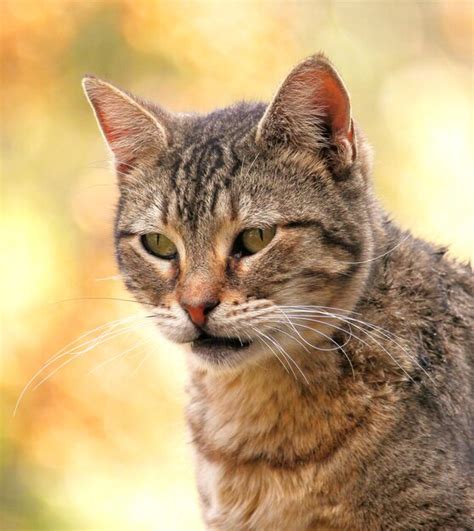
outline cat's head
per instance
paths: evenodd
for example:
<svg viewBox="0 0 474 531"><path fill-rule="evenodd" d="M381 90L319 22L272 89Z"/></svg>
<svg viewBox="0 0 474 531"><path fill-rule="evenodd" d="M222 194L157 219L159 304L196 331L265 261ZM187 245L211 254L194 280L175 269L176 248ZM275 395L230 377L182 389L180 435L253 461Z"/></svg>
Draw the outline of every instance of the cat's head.
<svg viewBox="0 0 474 531"><path fill-rule="evenodd" d="M352 120L349 96L340 78L327 59L318 54L298 65L287 77L270 105L242 103L206 115L170 113L96 78L85 77L83 84L101 129L113 155L121 192L116 221L116 249L120 269L128 289L151 310L162 333L174 342L191 343L194 354L211 365L238 366L243 361L278 354L278 344L290 348L327 341L333 330L323 312L317 321L293 321L295 315L304 318L305 307L352 310L368 274L367 260L372 254L371 214L367 148Z"/></svg>

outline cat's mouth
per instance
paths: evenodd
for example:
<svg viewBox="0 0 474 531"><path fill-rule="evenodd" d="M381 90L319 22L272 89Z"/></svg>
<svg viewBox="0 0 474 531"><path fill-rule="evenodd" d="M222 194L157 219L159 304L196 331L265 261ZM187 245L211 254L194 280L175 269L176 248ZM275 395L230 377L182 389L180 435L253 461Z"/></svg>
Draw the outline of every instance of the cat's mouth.
<svg viewBox="0 0 474 531"><path fill-rule="evenodd" d="M209 335L206 332L202 332L199 337L194 340L191 344L192 351L197 354L207 357L219 357L225 355L227 352L232 351L242 350L247 348L251 345L251 341L241 339L234 337L222 337Z"/></svg>

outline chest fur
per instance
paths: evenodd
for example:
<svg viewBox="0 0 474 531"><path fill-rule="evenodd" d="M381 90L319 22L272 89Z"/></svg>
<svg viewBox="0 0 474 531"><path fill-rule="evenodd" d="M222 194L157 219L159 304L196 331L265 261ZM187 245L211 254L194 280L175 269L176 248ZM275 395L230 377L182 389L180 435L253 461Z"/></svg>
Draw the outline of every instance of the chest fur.
<svg viewBox="0 0 474 531"><path fill-rule="evenodd" d="M340 499L329 494L322 478L325 474L320 472L315 464L308 465L298 471L274 470L264 465L243 466L232 468L223 463L208 461L204 456L198 456L198 486L202 501L204 517L208 528L216 530L238 529L243 530L264 530L285 529L290 530L315 529L338 529L350 527L357 530L351 519L350 508Z"/></svg>
<svg viewBox="0 0 474 531"><path fill-rule="evenodd" d="M195 374L190 386L191 401L188 408L188 419L192 434L196 455L198 485L206 523L210 529L277 529L284 525L284 529L317 529L358 528L350 505L350 495L346 495L351 483L357 477L358 461L355 456L370 453L382 431L378 423L379 416L387 412L390 399L386 389L375 390L363 388L357 382L345 383L339 392L328 392L324 389L308 388L278 372L270 379L257 371L249 374L210 380L208 376Z"/></svg>

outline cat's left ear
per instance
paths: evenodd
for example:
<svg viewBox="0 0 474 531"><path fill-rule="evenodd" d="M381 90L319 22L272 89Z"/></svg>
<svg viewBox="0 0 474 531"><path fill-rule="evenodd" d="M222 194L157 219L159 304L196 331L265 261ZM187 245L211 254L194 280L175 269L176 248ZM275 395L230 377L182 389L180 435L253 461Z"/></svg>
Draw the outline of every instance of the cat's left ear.
<svg viewBox="0 0 474 531"><path fill-rule="evenodd" d="M335 69L324 55L319 54L309 58L295 67L286 78L258 125L257 134L257 142L269 145L287 144L313 151L326 147L333 147L340 162L347 164L355 160L356 154L356 145L354 127L352 119L349 94Z"/></svg>
<svg viewBox="0 0 474 531"><path fill-rule="evenodd" d="M134 165L135 160L150 155L157 155L168 147L168 134L160 114L164 115L164 111L144 102L133 96L104 81L92 76L86 76L82 82L84 91L94 111L100 129L108 146L113 154L116 169L120 178L126 175Z"/></svg>

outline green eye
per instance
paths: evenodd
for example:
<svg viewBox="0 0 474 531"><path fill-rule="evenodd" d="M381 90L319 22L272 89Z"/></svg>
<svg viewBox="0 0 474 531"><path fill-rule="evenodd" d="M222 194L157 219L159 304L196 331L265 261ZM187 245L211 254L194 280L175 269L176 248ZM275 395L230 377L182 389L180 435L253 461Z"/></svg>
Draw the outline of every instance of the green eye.
<svg viewBox="0 0 474 531"><path fill-rule="evenodd" d="M276 232L276 226L268 228L258 228L248 229L242 232L236 242L240 249L236 249L237 253L235 254L248 255L255 254L268 245L273 238Z"/></svg>
<svg viewBox="0 0 474 531"><path fill-rule="evenodd" d="M167 259L169 260L175 258L177 254L177 249L173 242L168 238L162 234L158 233L149 233L141 236L141 240L142 244L147 252L163 259Z"/></svg>

